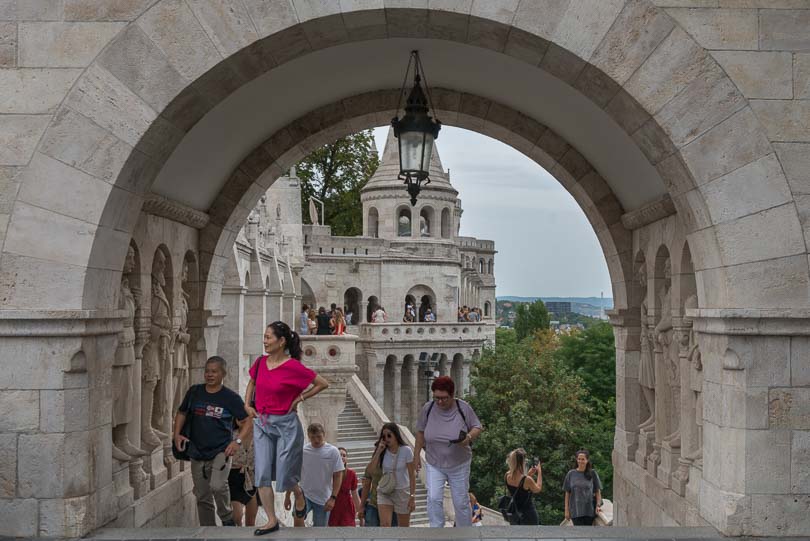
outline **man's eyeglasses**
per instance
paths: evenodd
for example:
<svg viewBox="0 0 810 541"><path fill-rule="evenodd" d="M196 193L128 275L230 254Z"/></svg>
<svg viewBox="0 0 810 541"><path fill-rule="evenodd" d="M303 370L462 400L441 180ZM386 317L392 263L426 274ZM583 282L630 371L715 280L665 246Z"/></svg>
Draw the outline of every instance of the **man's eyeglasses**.
<svg viewBox="0 0 810 541"><path fill-rule="evenodd" d="M435 396L434 394L433 399L434 401L438 402L442 402L450 399L452 397L448 396Z"/></svg>

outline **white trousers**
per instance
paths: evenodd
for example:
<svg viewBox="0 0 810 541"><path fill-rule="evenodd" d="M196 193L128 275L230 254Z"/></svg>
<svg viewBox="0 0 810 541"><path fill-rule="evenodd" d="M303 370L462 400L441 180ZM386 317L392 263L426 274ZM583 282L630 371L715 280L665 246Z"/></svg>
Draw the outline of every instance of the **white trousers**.
<svg viewBox="0 0 810 541"><path fill-rule="evenodd" d="M471 460L452 468L439 468L426 463L427 501L427 511L430 527L445 527L445 517L443 504L445 481L449 484L452 499L455 512L456 527L468 527L472 525L471 510L469 496L469 483Z"/></svg>

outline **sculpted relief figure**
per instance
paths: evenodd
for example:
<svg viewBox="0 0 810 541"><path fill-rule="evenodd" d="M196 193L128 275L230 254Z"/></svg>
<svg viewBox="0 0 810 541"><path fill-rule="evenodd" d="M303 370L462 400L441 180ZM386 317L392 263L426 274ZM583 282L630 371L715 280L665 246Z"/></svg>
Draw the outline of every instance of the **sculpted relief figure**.
<svg viewBox="0 0 810 541"><path fill-rule="evenodd" d="M170 419L164 419L171 401L168 391L166 367L170 365L170 345L172 329L171 308L165 292L166 279L165 274L165 255L158 249L153 263L152 278L151 318L149 339L143 349L142 428L142 445L152 451L170 438L166 430ZM169 382L171 374L169 370Z"/></svg>
<svg viewBox="0 0 810 541"><path fill-rule="evenodd" d="M186 290L188 281L188 262L184 261L182 269L181 280L180 304L178 312L180 322L179 327L175 335L175 343L173 369L173 395L172 412L177 411L189 386L189 371L188 348L191 337L188 327L189 295Z"/></svg>
<svg viewBox="0 0 810 541"><path fill-rule="evenodd" d="M703 368L701 354L697 340L696 332L691 327L689 336L690 338L688 354L689 368L690 373L689 378L690 390L693 394L694 398L694 411L693 422L695 423L693 444L689 450L687 450L685 458L698 463L702 462L703 432L703 398L702 394L703 376ZM693 295L686 301L686 309L695 309L698 307L697 302L697 297ZM688 320L692 321L691 316Z"/></svg>
<svg viewBox="0 0 810 541"><path fill-rule="evenodd" d="M133 378L133 372L135 361L135 340L134 321L136 313L136 300L129 283L129 275L135 268L135 249L130 245L125 260L119 294L118 308L125 313L122 330L118 336L118 343L112 367L112 387L113 391L112 412L113 441L112 452L113 458L122 462L129 461L147 454L144 450L139 448L130 441L127 432L129 424L132 420L135 403L135 382Z"/></svg>
<svg viewBox="0 0 810 541"><path fill-rule="evenodd" d="M650 413L648 418L639 424L639 430L645 432L654 432L655 424L655 380L654 349L648 327L647 275L646 268L643 263L638 270L638 279L642 292L642 299L640 311L641 329L641 355L639 371L639 381L644 399Z"/></svg>
<svg viewBox="0 0 810 541"><path fill-rule="evenodd" d="M674 448L680 446L679 425L679 405L677 389L679 385L679 343L674 338L672 315L671 282L671 269L668 259L665 263L665 270L664 283L661 288L660 293L661 318L655 328L655 337L662 350L663 367L667 377L668 392L666 397L668 401L667 404L670 408L669 416L672 432L662 439Z"/></svg>

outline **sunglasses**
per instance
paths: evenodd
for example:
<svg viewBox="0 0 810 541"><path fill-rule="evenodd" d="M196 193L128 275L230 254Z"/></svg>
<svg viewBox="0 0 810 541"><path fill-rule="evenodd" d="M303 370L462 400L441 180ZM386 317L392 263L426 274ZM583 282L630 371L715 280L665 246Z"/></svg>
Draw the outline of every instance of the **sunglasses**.
<svg viewBox="0 0 810 541"><path fill-rule="evenodd" d="M381 436L385 439L390 439L394 438L394 435L391 433L386 433Z"/></svg>

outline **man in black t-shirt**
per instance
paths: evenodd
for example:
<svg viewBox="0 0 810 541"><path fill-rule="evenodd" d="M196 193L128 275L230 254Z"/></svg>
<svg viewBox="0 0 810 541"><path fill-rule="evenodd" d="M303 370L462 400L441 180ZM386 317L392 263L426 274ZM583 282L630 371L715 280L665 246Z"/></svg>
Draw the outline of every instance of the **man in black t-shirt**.
<svg viewBox="0 0 810 541"><path fill-rule="evenodd" d="M215 355L206 362L204 374L205 384L194 385L188 390L175 418L174 431L174 444L180 450L188 448L199 520L201 526L215 526L215 508L224 526L234 526L228 481L231 465L231 458L250 432L251 426L241 396L222 385L226 372L226 361ZM191 415L189 438L180 434L188 415ZM237 438L233 439L234 421L239 427Z"/></svg>

